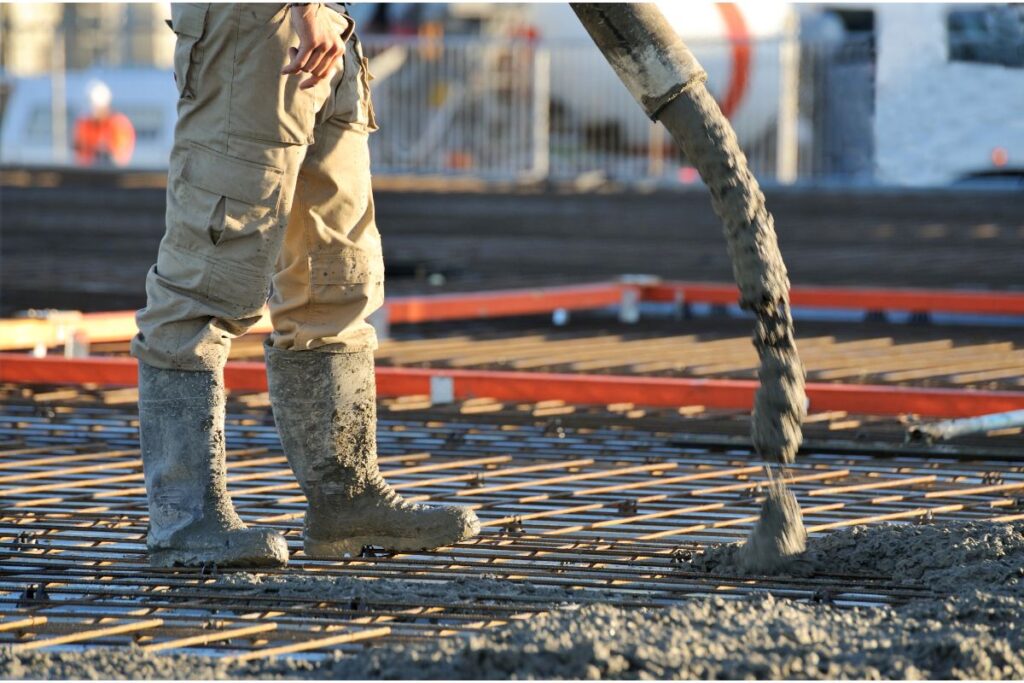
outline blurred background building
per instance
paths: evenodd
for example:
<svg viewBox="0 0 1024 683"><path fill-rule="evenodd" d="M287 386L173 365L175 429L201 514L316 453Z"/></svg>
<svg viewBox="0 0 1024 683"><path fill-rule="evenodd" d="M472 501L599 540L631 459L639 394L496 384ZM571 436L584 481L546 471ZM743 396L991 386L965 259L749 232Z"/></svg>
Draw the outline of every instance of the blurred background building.
<svg viewBox="0 0 1024 683"><path fill-rule="evenodd" d="M22 76L41 75L62 65L69 69L84 69L96 66L152 66L170 69L173 57L173 36L169 36L165 21L170 15L170 3L4 3L0 8L0 18L5 37L0 53L0 65L8 74Z"/></svg>
<svg viewBox="0 0 1024 683"><path fill-rule="evenodd" d="M1024 173L1024 10L1020 4L915 5L738 3L664 3L660 5L708 70L710 88L734 125L756 173L767 182L932 185ZM462 4L357 3L352 7L371 60L375 104L382 126L372 144L376 175L468 177L494 181L572 181L586 185L608 180L666 186L699 181L662 130L646 120L582 30L567 4ZM9 166L109 165L158 170L166 166L175 114L176 92L171 84L174 42L168 3L0 4L0 163ZM84 119L101 131L99 155L84 156L76 133ZM96 111L97 83L110 90L110 114ZM118 114L131 123L131 152L124 155L125 126L112 122Z"/></svg>

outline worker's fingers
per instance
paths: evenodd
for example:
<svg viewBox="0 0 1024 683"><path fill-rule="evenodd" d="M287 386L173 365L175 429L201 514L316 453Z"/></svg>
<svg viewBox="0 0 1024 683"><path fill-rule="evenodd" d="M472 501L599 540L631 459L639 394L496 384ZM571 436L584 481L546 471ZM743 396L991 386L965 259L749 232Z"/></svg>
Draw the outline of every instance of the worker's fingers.
<svg viewBox="0 0 1024 683"><path fill-rule="evenodd" d="M297 47L289 48L290 62L282 71L282 75L297 73L301 71L313 53L313 47L311 43L303 42Z"/></svg>
<svg viewBox="0 0 1024 683"><path fill-rule="evenodd" d="M305 89L311 88L321 81L327 79L331 78L340 58L343 56L345 50L343 42L339 40L329 45L324 53L322 58L318 64L307 69L311 73L311 77L305 80L299 87Z"/></svg>
<svg viewBox="0 0 1024 683"><path fill-rule="evenodd" d="M337 50L331 66L337 68L342 68L341 61L346 53L346 45L339 35L336 41Z"/></svg>
<svg viewBox="0 0 1024 683"><path fill-rule="evenodd" d="M319 78L329 78L338 59L340 52L336 43L329 46L317 68L311 72Z"/></svg>
<svg viewBox="0 0 1024 683"><path fill-rule="evenodd" d="M299 87L304 90L311 88L318 84L326 79L325 77L314 75L309 75L311 76L301 83Z"/></svg>
<svg viewBox="0 0 1024 683"><path fill-rule="evenodd" d="M321 55L317 61L311 59L303 70L311 75L300 84L300 89L307 89L312 87L324 79L323 68L324 57Z"/></svg>
<svg viewBox="0 0 1024 683"><path fill-rule="evenodd" d="M318 45L313 51L307 61L303 66L302 71L317 76L322 69L322 63L328 52L328 45Z"/></svg>

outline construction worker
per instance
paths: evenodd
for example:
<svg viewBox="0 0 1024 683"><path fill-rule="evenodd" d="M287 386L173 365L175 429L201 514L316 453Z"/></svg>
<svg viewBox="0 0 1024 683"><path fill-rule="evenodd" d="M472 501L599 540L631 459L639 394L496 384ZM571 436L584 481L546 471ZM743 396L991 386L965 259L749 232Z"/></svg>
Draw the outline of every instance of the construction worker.
<svg viewBox="0 0 1024 683"><path fill-rule="evenodd" d="M78 164L84 166L107 166L111 165L124 166L130 162L134 150L136 137L134 128L129 118L122 113L113 111L111 107L112 94L108 86L100 81L91 81L87 87L87 95L89 102L89 113L80 117L76 120L74 132L74 147Z"/></svg>
<svg viewBox="0 0 1024 683"><path fill-rule="evenodd" d="M271 403L284 451L308 501L303 544L307 556L336 559L370 544L396 550L434 549L478 534L479 521L467 507L410 505L383 480L376 460L375 331L366 318L382 305L384 270L370 181L368 134L377 129L369 89L370 73L352 21L342 6L314 4L174 4L171 25L176 34L175 77L180 99L168 180L166 227L156 262L147 277L147 306L137 313L138 332L131 353L139 359L140 435L150 517L148 544L153 565L273 566L287 562L285 540L271 529L248 529L236 514L226 490L223 369L231 342L258 320L269 295L274 330L265 345Z"/></svg>

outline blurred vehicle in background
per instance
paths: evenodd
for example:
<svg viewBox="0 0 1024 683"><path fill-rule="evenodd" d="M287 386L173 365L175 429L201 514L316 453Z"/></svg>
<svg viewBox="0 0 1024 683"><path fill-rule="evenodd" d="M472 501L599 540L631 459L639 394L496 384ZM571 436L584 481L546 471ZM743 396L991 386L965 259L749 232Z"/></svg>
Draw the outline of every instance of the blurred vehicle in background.
<svg viewBox="0 0 1024 683"><path fill-rule="evenodd" d="M876 30L879 55L875 80L875 120L876 180L882 183L925 186L974 179L1024 179L1024 60L1024 4L939 5L895 3L876 7Z"/></svg>

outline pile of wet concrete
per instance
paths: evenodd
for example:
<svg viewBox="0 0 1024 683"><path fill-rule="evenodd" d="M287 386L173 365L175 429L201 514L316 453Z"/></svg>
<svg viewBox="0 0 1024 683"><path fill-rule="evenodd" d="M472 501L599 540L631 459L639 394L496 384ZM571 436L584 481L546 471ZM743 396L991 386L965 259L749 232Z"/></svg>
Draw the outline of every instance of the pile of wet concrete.
<svg viewBox="0 0 1024 683"><path fill-rule="evenodd" d="M807 553L787 571L798 576L818 573L886 576L898 583L933 589L934 595L897 606L839 608L826 602L808 603L759 594L737 600L720 597L695 598L670 608L629 610L602 604L579 605L571 591L535 587L489 579L429 587L419 582L343 580L239 574L224 578L235 589L281 593L318 591L338 600L403 593L471 602L480 596L527 590L561 605L548 614L488 633L433 642L370 648L361 654L312 663L284 659L232 668L216 660L192 656L148 656L133 650L97 650L83 654L30 654L15 657L0 649L0 677L13 678L418 678L934 678L1024 679L1024 522L856 527L809 539ZM720 545L693 559L693 571L737 571L737 549Z"/></svg>

